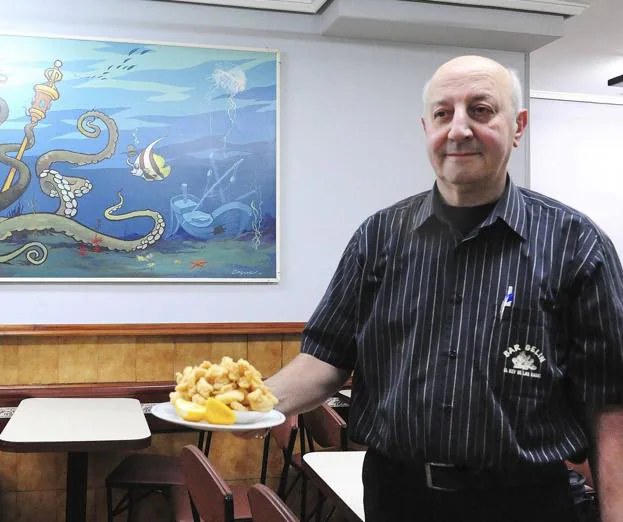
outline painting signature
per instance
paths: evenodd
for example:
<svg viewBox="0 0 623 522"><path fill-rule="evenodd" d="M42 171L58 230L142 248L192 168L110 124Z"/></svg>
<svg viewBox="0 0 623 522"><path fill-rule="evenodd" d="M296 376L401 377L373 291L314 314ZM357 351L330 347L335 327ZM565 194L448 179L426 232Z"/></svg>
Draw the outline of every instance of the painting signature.
<svg viewBox="0 0 623 522"><path fill-rule="evenodd" d="M233 269L232 271L232 275L241 275L245 276L258 275L260 272L256 270L245 270Z"/></svg>

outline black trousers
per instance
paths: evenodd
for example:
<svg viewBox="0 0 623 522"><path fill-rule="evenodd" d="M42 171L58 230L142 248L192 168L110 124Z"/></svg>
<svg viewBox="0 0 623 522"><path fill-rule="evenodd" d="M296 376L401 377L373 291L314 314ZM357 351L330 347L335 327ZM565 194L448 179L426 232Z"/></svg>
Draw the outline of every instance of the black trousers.
<svg viewBox="0 0 623 522"><path fill-rule="evenodd" d="M522 471L517 474L506 474L489 471L467 475L464 485L457 491L437 491L428 487L423 464L406 464L387 459L374 450L367 450L363 467L364 501L366 522L577 522L578 518L570 495L568 473L564 463Z"/></svg>

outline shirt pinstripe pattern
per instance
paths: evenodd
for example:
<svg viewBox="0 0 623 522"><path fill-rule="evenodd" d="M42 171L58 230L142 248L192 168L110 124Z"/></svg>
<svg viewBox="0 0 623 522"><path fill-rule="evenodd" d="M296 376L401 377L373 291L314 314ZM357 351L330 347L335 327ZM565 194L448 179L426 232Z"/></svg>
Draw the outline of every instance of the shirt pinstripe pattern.
<svg viewBox="0 0 623 522"><path fill-rule="evenodd" d="M504 193L484 222L464 238L443 221L435 190L410 197L369 217L351 238L328 289L304 330L302 351L336 366L354 371L352 404L349 416L352 438L396 459L411 459L423 453L426 460L487 468L503 468L520 463L548 463L581 454L587 447L586 428L582 420L586 405L596 408L605 404L621 404L623 397L623 274L615 249L603 232L584 215L552 199L515 185L509 180ZM500 314L501 304L510 285L514 290L514 302Z"/></svg>

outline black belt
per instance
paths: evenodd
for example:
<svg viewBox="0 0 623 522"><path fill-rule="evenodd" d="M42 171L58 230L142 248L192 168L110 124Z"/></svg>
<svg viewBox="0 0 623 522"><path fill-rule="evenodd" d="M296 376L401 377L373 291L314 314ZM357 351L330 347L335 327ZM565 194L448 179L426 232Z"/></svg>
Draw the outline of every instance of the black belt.
<svg viewBox="0 0 623 522"><path fill-rule="evenodd" d="M427 488L440 491L457 491L463 488L478 474L478 470L472 470L468 468L459 467L449 464L429 462L424 462L424 468Z"/></svg>
<svg viewBox="0 0 623 522"><path fill-rule="evenodd" d="M437 462L426 462L424 456L407 461L400 461L389 458L369 447L368 452L376 470L381 477L388 477L397 478L433 490L450 492L465 489L494 489L528 485L549 484L559 481L564 481L568 483L568 473L566 465L562 461L546 464L517 463L501 470L490 468L480 468Z"/></svg>
<svg viewBox="0 0 623 522"><path fill-rule="evenodd" d="M545 482L567 476L566 466L561 462L544 465L524 465L511 469L502 471L490 469L481 469L458 466L450 464L430 462L424 462L423 466L426 481L426 485L429 489L441 491L457 491L469 487L486 488L500 486L518 486L538 482Z"/></svg>

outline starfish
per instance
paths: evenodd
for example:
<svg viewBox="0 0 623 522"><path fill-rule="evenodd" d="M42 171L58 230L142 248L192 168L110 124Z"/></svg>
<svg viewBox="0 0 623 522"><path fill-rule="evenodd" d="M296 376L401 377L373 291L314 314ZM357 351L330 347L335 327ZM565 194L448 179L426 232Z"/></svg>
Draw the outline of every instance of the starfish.
<svg viewBox="0 0 623 522"><path fill-rule="evenodd" d="M192 261L191 264L191 269L198 268L203 268L207 263L207 261L203 259L199 259L201 260Z"/></svg>

